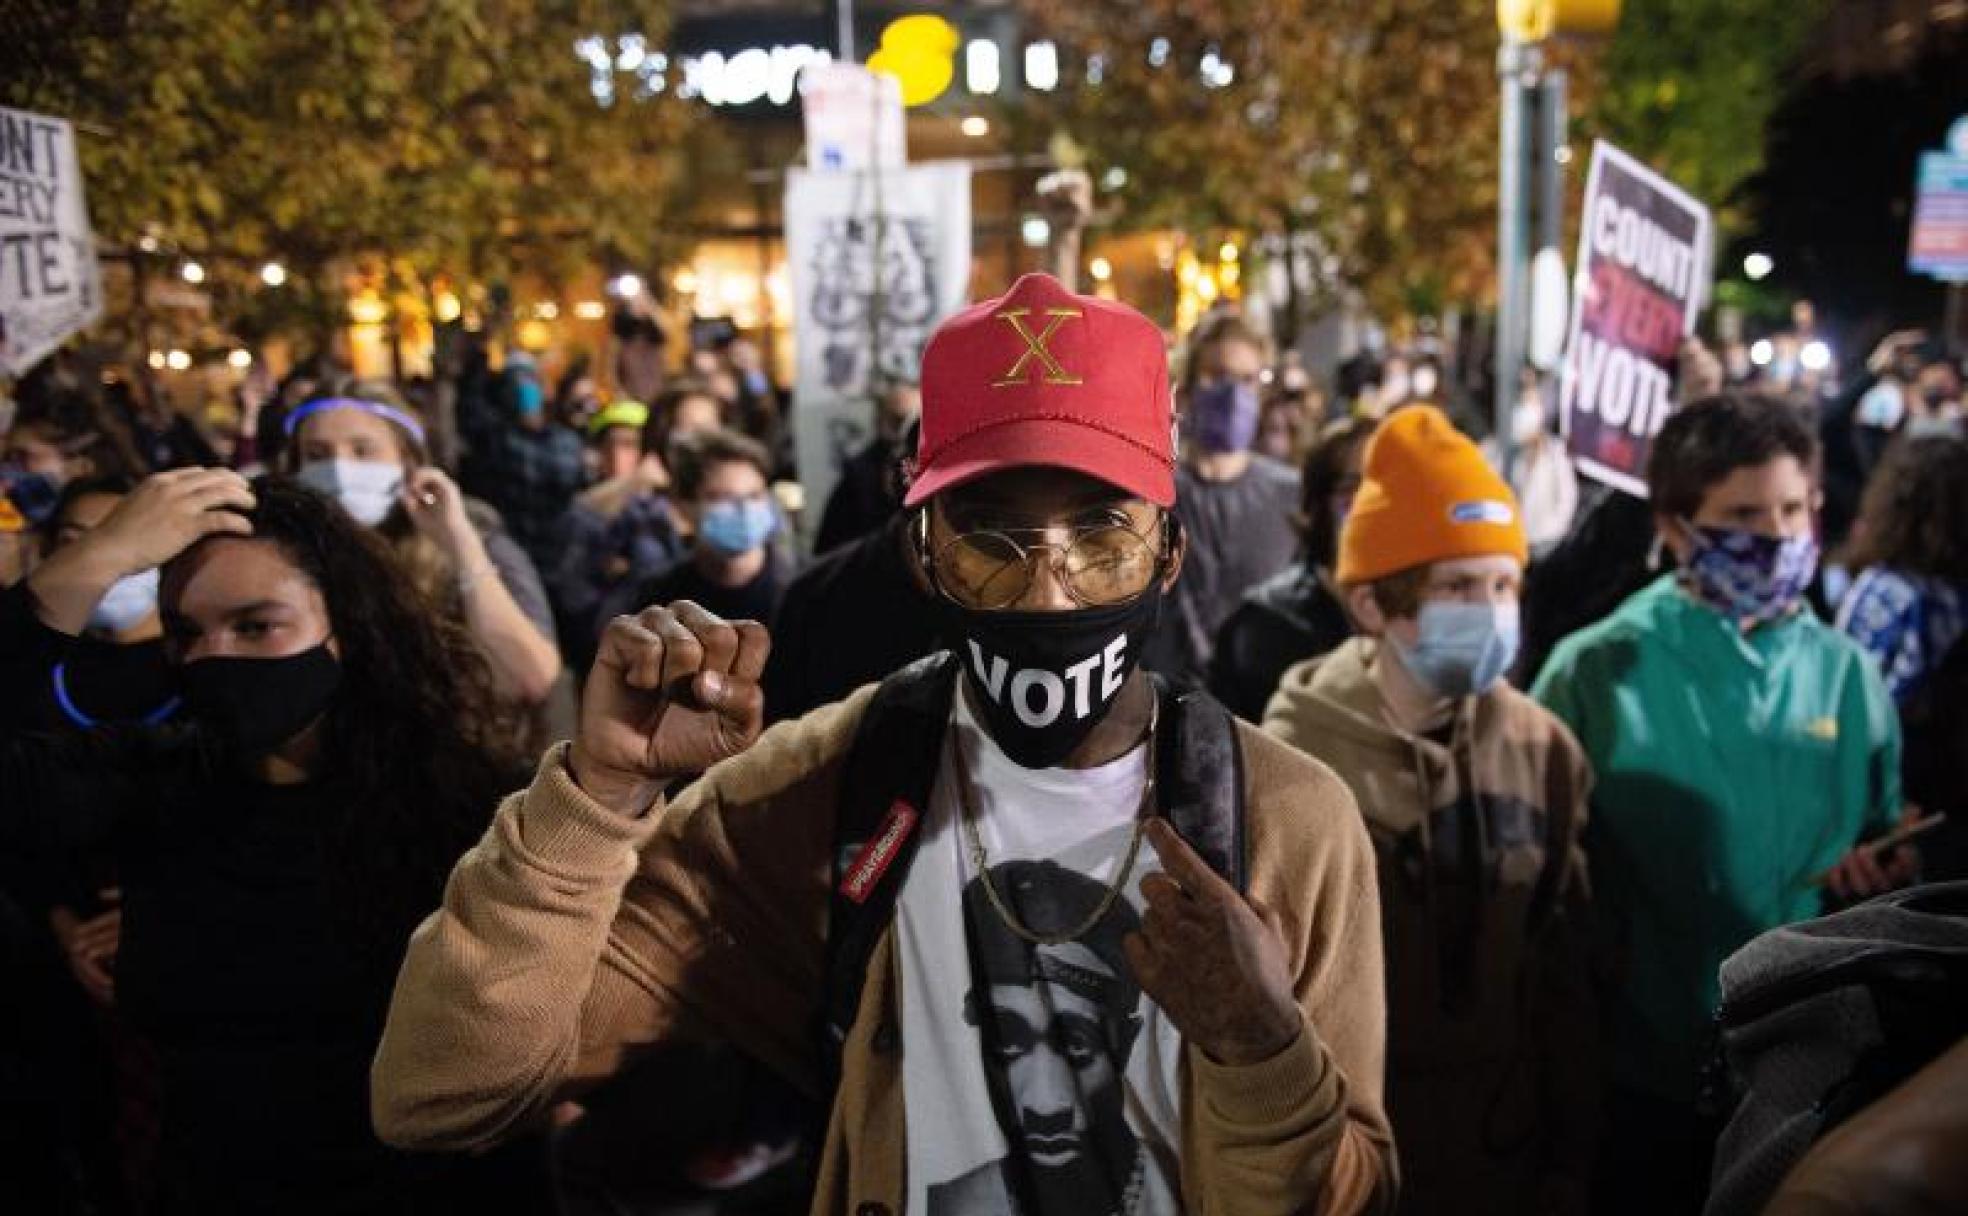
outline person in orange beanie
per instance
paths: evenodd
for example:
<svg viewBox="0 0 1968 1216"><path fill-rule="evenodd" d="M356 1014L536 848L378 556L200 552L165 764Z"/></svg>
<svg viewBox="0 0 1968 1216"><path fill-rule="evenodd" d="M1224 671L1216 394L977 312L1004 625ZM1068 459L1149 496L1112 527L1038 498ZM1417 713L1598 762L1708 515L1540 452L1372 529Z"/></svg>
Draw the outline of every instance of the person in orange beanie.
<svg viewBox="0 0 1968 1216"><path fill-rule="evenodd" d="M1388 415L1367 446L1360 489L1341 533L1336 576L1360 634L1328 655L1290 667L1268 706L1263 728L1330 765L1353 789L1377 855L1389 1008L1387 1103L1402 1153L1402 1212L1585 1212L1598 1098L1582 831L1592 776L1582 748L1558 719L1504 681L1518 645L1518 599L1527 548L1519 507L1509 487L1439 409L1415 405Z"/></svg>

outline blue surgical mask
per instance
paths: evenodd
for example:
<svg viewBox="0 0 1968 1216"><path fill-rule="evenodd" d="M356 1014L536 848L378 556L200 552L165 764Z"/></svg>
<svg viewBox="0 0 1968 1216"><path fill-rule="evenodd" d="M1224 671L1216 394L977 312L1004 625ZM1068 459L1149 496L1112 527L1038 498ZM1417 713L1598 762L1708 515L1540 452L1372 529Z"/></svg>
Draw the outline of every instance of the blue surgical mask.
<svg viewBox="0 0 1968 1216"><path fill-rule="evenodd" d="M153 568L120 578L109 588L93 609L88 619L88 627L112 633L119 633L140 623L154 611L157 605L159 582L159 570Z"/></svg>
<svg viewBox="0 0 1968 1216"><path fill-rule="evenodd" d="M368 527L375 527L382 523L399 500L404 474L402 466L393 462L335 459L307 462L300 470L296 478L300 483L337 500L356 521Z"/></svg>
<svg viewBox="0 0 1968 1216"><path fill-rule="evenodd" d="M539 382L527 376L519 377L514 386L514 404L517 414L522 418L531 418L540 414L544 407L544 391Z"/></svg>
<svg viewBox="0 0 1968 1216"><path fill-rule="evenodd" d="M778 517L769 499L762 496L735 501L720 501L705 508L698 524L698 538L716 552L729 556L736 556L754 550L765 544L777 530Z"/></svg>
<svg viewBox="0 0 1968 1216"><path fill-rule="evenodd" d="M1517 600L1489 603L1468 603L1460 601L1428 601L1418 615L1419 637L1412 648L1389 636L1389 640L1408 672L1437 696L1454 698L1486 692L1500 680L1517 656L1520 643L1520 612Z"/></svg>
<svg viewBox="0 0 1968 1216"><path fill-rule="evenodd" d="M1226 381L1200 385L1192 391L1187 418L1189 434L1200 450L1210 454L1242 452L1249 449L1258 431L1261 409L1257 388L1244 381Z"/></svg>

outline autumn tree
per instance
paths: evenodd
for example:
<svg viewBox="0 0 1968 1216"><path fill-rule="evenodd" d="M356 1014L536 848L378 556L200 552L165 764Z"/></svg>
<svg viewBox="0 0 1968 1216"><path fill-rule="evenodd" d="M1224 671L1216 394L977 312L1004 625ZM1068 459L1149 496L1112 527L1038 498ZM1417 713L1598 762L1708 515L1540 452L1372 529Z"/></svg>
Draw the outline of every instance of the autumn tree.
<svg viewBox="0 0 1968 1216"><path fill-rule="evenodd" d="M1056 124L1087 147L1098 179L1119 166L1128 183L1120 192L1127 222L1262 233L1310 232L1337 262L1339 280L1364 286L1377 304L1399 309L1418 291L1469 294L1480 288L1488 264L1485 224L1493 226L1495 97L1493 5L1484 0L1142 0L1052 5L1030 0L1025 9L1039 31L1059 43L1069 72L1057 93L1028 95L1025 121Z"/></svg>
<svg viewBox="0 0 1968 1216"><path fill-rule="evenodd" d="M1630 150L1716 209L1718 222L1726 237L1748 219L1740 203L1741 188L1764 166L1765 128L1792 81L1798 53L1828 7L1825 0L1624 0L1620 33L1585 65L1587 94L1578 128Z"/></svg>
<svg viewBox="0 0 1968 1216"><path fill-rule="evenodd" d="M1333 260L1338 281L1360 287L1378 309L1392 314L1493 293L1498 121L1494 0L1082 0L1074 5L1022 0L1035 30L1059 43L1065 73L1056 92L1026 94L1018 118L1039 132L1063 131L1087 149L1097 181L1113 166L1125 170L1127 185L1117 192L1123 224L1314 234ZM1736 217L1726 202L1761 163L1764 128L1800 41L1821 9L1821 0L1627 0L1619 32L1604 44L1553 47L1552 61L1573 73L1573 142L1604 136L1651 163L1720 208L1725 230Z"/></svg>
<svg viewBox="0 0 1968 1216"><path fill-rule="evenodd" d="M522 270L554 279L601 257L636 262L654 253L685 182L683 149L698 133L686 104L667 91L598 104L574 44L585 35L639 31L658 43L667 33L667 11L621 0L345 0L313 6L259 0L80 0L73 23L52 34L63 41L40 55L16 48L29 70L0 83L0 101L59 114L77 122L93 220L106 246L129 248L144 238L247 273L264 258L289 265L297 288L333 287L334 267L363 256L390 268L479 280Z"/></svg>

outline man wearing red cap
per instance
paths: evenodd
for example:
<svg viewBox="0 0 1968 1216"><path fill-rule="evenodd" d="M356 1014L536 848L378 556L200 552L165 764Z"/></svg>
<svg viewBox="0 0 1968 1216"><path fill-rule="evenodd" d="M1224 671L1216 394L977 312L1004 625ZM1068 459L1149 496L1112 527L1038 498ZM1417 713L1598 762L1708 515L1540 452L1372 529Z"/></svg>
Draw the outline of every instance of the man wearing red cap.
<svg viewBox="0 0 1968 1216"><path fill-rule="evenodd" d="M952 649L760 737L765 630L683 602L612 623L587 688L577 739L547 755L532 788L507 800L486 839L458 865L442 908L414 937L374 1070L374 1118L386 1141L420 1148L483 1146L510 1134L572 1090L608 1077L653 1043L715 1033L831 1102L812 1211L952 1216L1356 1212L1391 1201L1392 1146L1380 1103L1384 1011L1373 855L1350 798L1333 774L1199 698L1160 690L1137 662L1183 559L1174 503L1171 398L1159 332L1141 315L1035 275L945 323L924 351L920 458L907 497L922 578L935 592ZM702 779L666 801L667 783L708 768Z"/></svg>

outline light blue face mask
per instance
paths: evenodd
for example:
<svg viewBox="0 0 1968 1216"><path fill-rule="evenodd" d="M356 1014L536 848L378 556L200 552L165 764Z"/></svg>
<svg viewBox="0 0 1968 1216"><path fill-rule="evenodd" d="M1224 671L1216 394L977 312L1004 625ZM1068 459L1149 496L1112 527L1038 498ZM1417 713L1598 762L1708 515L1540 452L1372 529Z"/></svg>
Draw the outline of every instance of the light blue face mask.
<svg viewBox="0 0 1968 1216"><path fill-rule="evenodd" d="M124 576L111 585L93 609L88 619L89 627L118 634L139 624L156 609L160 582L159 569L153 568Z"/></svg>
<svg viewBox="0 0 1968 1216"><path fill-rule="evenodd" d="M1438 696L1454 698L1487 691L1504 675L1518 653L1521 633L1519 604L1514 601L1476 604L1454 601L1428 601L1418 614L1419 637L1412 649L1390 636L1388 640L1411 675Z"/></svg>
<svg viewBox="0 0 1968 1216"><path fill-rule="evenodd" d="M778 517L770 500L763 496L736 501L723 501L712 504L703 511L698 528L699 539L718 553L733 557L748 552L765 544L777 529Z"/></svg>

